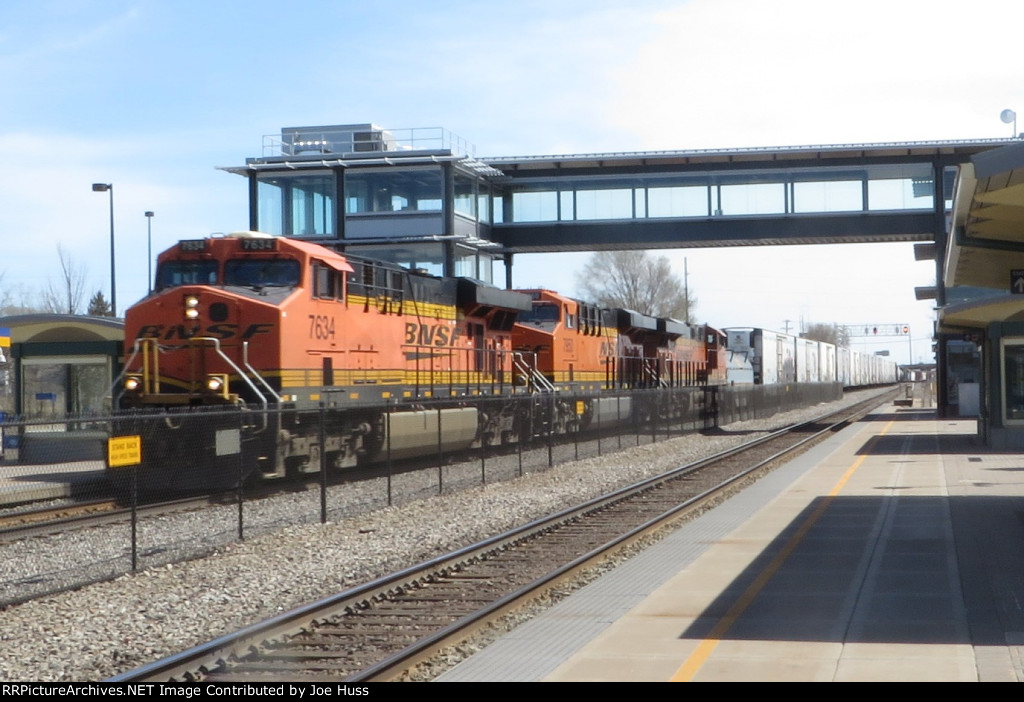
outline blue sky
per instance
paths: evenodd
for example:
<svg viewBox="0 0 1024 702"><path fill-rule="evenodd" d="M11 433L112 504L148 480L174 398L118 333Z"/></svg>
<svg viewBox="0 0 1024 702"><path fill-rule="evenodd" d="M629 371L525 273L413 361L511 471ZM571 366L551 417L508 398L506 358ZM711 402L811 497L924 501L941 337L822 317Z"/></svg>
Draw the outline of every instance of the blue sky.
<svg viewBox="0 0 1024 702"><path fill-rule="evenodd" d="M177 240L247 227L245 180L215 169L261 154L262 137L287 126L372 122L393 128L441 125L475 144L480 156L1003 137L1012 130L998 119L1004 107L1024 112L1024 90L1016 49L1024 5L1001 0L825 3L806 0L665 0L382 3L312 0L291 5L259 0L107 0L5 0L0 6L0 159L0 285L17 299L58 278L57 243L87 270L90 289L108 292L108 195L90 191L91 182L114 183L119 309L146 292L146 210L152 210L154 252ZM681 275L685 256L701 319L720 326L751 325L780 329L786 321L912 323L915 360L927 351L931 305L913 302L913 286L932 283L930 264L914 262L910 245L870 245L861 247L667 251ZM580 266L586 256L519 257L515 284L572 287L565 270Z"/></svg>

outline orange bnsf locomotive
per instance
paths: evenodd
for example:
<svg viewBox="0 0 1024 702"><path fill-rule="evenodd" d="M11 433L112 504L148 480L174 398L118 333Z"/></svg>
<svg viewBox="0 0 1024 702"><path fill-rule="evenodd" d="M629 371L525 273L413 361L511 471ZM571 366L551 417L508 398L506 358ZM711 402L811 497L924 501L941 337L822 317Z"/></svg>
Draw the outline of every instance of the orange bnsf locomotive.
<svg viewBox="0 0 1024 702"><path fill-rule="evenodd" d="M239 483L239 462L265 478L329 468L521 441L539 432L579 432L628 415L629 406L616 399L616 415L601 405L601 392L651 387L672 387L721 382L724 347L717 331L621 310L605 310L544 290L522 292L502 290L475 280L433 277L390 264L350 257L316 244L251 232L181 242L159 256L155 291L125 313L126 357L121 409L171 411L171 415L143 436L144 453L140 489L150 494L231 487ZM589 394L579 401L533 402L538 395L555 397L569 391ZM203 464L202 472L182 470L182 463ZM199 412L220 407L242 412Z"/></svg>
<svg viewBox="0 0 1024 702"><path fill-rule="evenodd" d="M724 383L726 367L724 333L703 325L692 326L676 320L650 317L630 310L602 308L570 298L549 290L524 290L532 299L532 310L520 314L513 330L513 344L517 352L533 360L539 378L536 383L547 390L600 391L647 388L675 388ZM563 431L607 426L636 411L646 419L654 409L649 407L633 408L631 396L621 397L594 397L577 410L564 403L554 420ZM657 410L661 416L675 417L687 407L673 405L662 403ZM680 395L674 402L685 401Z"/></svg>

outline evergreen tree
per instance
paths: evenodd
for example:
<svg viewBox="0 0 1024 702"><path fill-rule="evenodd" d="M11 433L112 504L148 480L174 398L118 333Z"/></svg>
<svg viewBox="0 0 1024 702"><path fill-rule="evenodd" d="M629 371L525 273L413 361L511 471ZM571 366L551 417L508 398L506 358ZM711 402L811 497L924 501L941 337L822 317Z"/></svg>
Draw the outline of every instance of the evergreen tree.
<svg viewBox="0 0 1024 702"><path fill-rule="evenodd" d="M97 291L90 300L88 307L87 314L91 316L106 317L113 316L109 302L105 298L102 291Z"/></svg>

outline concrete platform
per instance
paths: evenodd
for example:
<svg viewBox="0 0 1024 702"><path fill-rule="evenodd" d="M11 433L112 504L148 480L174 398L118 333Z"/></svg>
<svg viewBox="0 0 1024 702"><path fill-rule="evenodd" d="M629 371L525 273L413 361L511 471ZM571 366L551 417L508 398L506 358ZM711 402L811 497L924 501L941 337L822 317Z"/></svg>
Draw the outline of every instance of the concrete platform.
<svg viewBox="0 0 1024 702"><path fill-rule="evenodd" d="M442 676L447 681L1022 681L1024 670L1024 455L989 451L976 442L974 419L937 419L931 410L889 406L839 433Z"/></svg>
<svg viewBox="0 0 1024 702"><path fill-rule="evenodd" d="M105 472L105 461L80 461L50 464L21 464L0 461L0 507L14 505L32 501L79 497L94 495L98 497L110 494L109 482Z"/></svg>

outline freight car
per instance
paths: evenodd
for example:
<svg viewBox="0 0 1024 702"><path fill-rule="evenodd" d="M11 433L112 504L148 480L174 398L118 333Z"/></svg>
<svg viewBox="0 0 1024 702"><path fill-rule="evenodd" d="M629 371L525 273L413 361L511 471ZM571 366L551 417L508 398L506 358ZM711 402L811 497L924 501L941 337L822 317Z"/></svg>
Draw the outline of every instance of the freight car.
<svg viewBox="0 0 1024 702"><path fill-rule="evenodd" d="M713 330L623 310L606 310L546 290L507 291L470 279L438 278L377 261L358 259L315 244L251 231L231 235L183 241L159 256L155 291L127 311L125 321L128 355L119 406L128 412L118 432L143 435L145 457L140 472L140 491L151 494L232 487L252 473L267 479L327 467L334 468L480 446L513 444L540 433L567 433L591 428L602 416L601 395L657 387L678 387L724 381L724 337ZM144 414L171 411L155 431ZM617 401L617 419L642 410ZM559 399L566 391L590 393L573 402ZM182 464L201 465L202 470L182 470Z"/></svg>
<svg viewBox="0 0 1024 702"><path fill-rule="evenodd" d="M726 332L728 357L728 380L730 384L750 383L768 385L796 383L839 382L846 388L852 388L897 383L899 366L888 358L863 353L828 343L757 328L727 328Z"/></svg>

